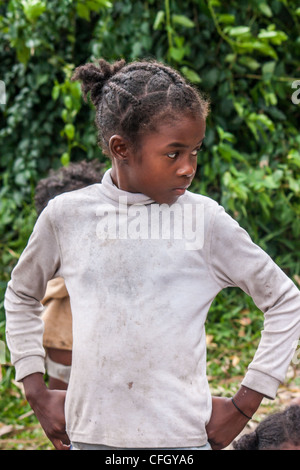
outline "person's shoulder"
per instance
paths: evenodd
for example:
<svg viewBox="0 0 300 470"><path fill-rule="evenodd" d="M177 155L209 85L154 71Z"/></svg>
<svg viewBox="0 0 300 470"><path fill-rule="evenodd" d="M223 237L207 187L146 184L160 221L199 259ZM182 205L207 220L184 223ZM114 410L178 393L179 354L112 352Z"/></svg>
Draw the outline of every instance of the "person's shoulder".
<svg viewBox="0 0 300 470"><path fill-rule="evenodd" d="M52 203L58 208L61 206L72 206L72 205L76 206L79 204L89 203L92 199L96 199L99 195L99 191L100 183L96 183L86 187L66 192L56 196L52 199Z"/></svg>
<svg viewBox="0 0 300 470"><path fill-rule="evenodd" d="M187 204L185 203L196 204L201 204L205 206L206 208L210 208L214 210L216 210L219 206L218 202L208 196L196 193L190 191L186 191L186 192L182 197L182 203Z"/></svg>
<svg viewBox="0 0 300 470"><path fill-rule="evenodd" d="M81 216L84 213L90 212L99 201L99 188L100 184L96 183L86 187L59 194L50 200L43 212L43 216L48 216L52 223L58 224L68 219Z"/></svg>

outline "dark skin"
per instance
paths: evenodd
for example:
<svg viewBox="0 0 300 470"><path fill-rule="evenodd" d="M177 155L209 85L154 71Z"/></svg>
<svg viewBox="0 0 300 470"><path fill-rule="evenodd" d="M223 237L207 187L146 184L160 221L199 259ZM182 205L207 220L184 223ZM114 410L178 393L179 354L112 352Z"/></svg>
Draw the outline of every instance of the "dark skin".
<svg viewBox="0 0 300 470"><path fill-rule="evenodd" d="M29 403L47 436L57 450L69 450L70 441L66 433L66 427L64 409L66 391L60 390L49 390L46 385L42 374L38 373L34 373L24 378L23 383L26 397Z"/></svg>
<svg viewBox="0 0 300 470"><path fill-rule="evenodd" d="M197 153L201 146L205 132L205 123L202 118L183 115L174 121L160 125L159 131L143 136L140 140L137 151L126 139L119 135L112 136L109 143L112 162L112 178L115 185L126 191L145 194L160 204L172 204L183 194L191 182L195 174L197 166ZM65 430L66 425L64 413L65 391L57 390L50 390L46 387L42 374L36 373L26 377L23 381L26 396L30 404L49 439L58 450L69 450L69 439ZM212 412L210 420L206 427L209 442L213 450L220 450L228 446L246 426L248 419L240 413L229 398L213 397L212 402ZM237 405L247 415L251 417L257 410L264 396L260 393L243 386L242 385L234 397Z"/></svg>
<svg viewBox="0 0 300 470"><path fill-rule="evenodd" d="M127 140L118 135L112 136L110 140L110 153L112 157L112 171L111 175L114 182L119 188L128 192L145 194L160 204L172 204L182 195L192 182L197 168L197 156L205 136L205 121L201 118L193 118L183 115L180 119L161 125L157 131L145 135L141 138L137 149L133 148Z"/></svg>

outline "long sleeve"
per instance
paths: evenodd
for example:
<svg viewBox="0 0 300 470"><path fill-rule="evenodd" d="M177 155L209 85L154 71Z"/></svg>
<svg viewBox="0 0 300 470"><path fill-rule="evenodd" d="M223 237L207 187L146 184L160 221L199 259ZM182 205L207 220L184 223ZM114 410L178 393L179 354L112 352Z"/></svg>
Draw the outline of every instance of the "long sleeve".
<svg viewBox="0 0 300 470"><path fill-rule="evenodd" d="M252 242L248 234L225 212L223 208L219 208L216 215L213 232L211 247L211 265L213 274L221 287L235 286L239 287L245 292L252 297L256 305L264 314L264 325L259 346L242 384L271 398L275 397L278 386L284 381L287 369L292 358L300 333L300 293L295 285L262 249Z"/></svg>
<svg viewBox="0 0 300 470"><path fill-rule="evenodd" d="M5 293L6 329L7 343L11 353L11 359L16 371L16 380L20 381L29 374L36 372L44 373L43 323L41 316L43 308L41 301L45 293L47 282L57 274L60 264L60 253L50 217L52 204L48 205L38 219L27 245L13 271Z"/></svg>

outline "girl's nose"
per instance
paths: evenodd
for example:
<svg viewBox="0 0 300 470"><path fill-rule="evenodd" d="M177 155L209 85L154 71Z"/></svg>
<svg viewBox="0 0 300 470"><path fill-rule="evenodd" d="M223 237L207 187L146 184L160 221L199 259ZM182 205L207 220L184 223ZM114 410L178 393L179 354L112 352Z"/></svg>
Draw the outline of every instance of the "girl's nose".
<svg viewBox="0 0 300 470"><path fill-rule="evenodd" d="M181 164L177 171L177 175L179 176L183 176L188 177L190 178L194 176L196 169L196 167L197 163L191 161L190 159L186 159L185 161L181 162Z"/></svg>

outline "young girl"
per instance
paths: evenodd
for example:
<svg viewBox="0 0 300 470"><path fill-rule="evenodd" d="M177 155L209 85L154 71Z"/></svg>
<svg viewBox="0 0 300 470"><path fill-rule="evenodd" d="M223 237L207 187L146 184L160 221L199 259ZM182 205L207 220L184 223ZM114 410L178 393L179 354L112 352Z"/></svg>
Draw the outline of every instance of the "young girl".
<svg viewBox="0 0 300 470"><path fill-rule="evenodd" d="M132 448L176 448L223 449L239 434L258 407L264 395L274 399L279 384L283 381L300 333L300 294L294 284L214 200L188 191L197 168L197 155L204 139L208 102L173 69L154 61L110 64L101 59L97 65L89 64L77 68L73 79L81 79L84 97L89 93L96 108L96 122L103 151L111 158L112 168L105 173L102 183L59 196L50 202L39 218L28 244L12 274L6 293L7 339L16 369L16 379L23 382L27 398L49 438L57 449L68 449L70 440L74 449ZM230 286L238 286L251 296L265 314L265 326L258 350L234 399L211 397L206 375L205 322L210 305L220 290ZM63 277L70 296L73 326L72 372L67 392L48 390L43 382L44 360L40 301L44 296L47 280L59 276Z"/></svg>

